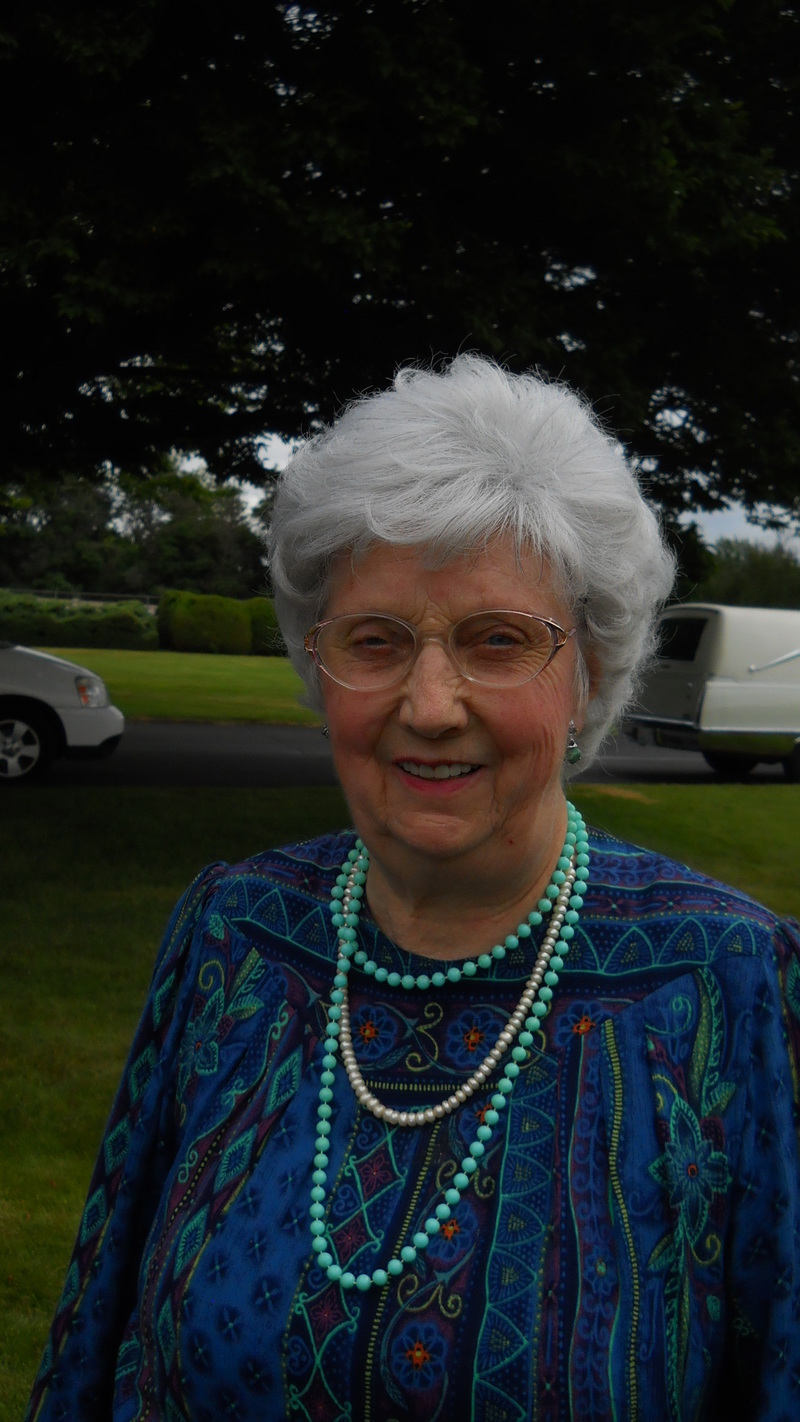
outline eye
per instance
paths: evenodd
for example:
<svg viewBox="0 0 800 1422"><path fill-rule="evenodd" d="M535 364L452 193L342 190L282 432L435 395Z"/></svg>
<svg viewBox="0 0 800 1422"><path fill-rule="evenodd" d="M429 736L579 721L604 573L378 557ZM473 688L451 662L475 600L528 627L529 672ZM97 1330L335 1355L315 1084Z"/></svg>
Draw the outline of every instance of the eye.
<svg viewBox="0 0 800 1422"><path fill-rule="evenodd" d="M400 622L374 617L367 619L361 619L341 629L342 645L352 656L364 659L387 658L396 655L405 655L412 642L411 634Z"/></svg>

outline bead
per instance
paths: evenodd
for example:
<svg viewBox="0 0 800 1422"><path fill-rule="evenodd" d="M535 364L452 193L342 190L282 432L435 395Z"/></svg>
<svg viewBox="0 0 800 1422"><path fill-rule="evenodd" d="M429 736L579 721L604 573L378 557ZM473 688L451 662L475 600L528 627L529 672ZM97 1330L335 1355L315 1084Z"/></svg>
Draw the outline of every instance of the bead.
<svg viewBox="0 0 800 1422"><path fill-rule="evenodd" d="M550 969L555 972L560 972L564 966L564 962L562 958L556 954L554 954L550 961Z"/></svg>
<svg viewBox="0 0 800 1422"><path fill-rule="evenodd" d="M332 1113L332 1108L328 1103L323 1101L318 1105L317 1112L319 1118L324 1119L330 1117Z"/></svg>
<svg viewBox="0 0 800 1422"><path fill-rule="evenodd" d="M427 1248L432 1234L424 1231L420 1231L412 1236L412 1246L418 1251L423 1251ZM426 1221L426 1230L428 1225L431 1221Z"/></svg>
<svg viewBox="0 0 800 1422"><path fill-rule="evenodd" d="M543 920L541 911L533 911L528 916L528 921L530 925L537 927L541 924Z"/></svg>
<svg viewBox="0 0 800 1422"><path fill-rule="evenodd" d="M332 1282L336 1282L341 1279L343 1272L342 1267L336 1264L328 1265L326 1272L328 1277Z"/></svg>
<svg viewBox="0 0 800 1422"><path fill-rule="evenodd" d="M325 1192L321 1185L315 1185L310 1192L312 1201L317 1202L323 1201L325 1198Z"/></svg>
<svg viewBox="0 0 800 1422"><path fill-rule="evenodd" d="M477 1169L477 1161L471 1154L462 1160L461 1164L463 1172L468 1175L474 1173Z"/></svg>
<svg viewBox="0 0 800 1422"><path fill-rule="evenodd" d="M372 1282L378 1287L385 1287L388 1282L388 1274L386 1270L379 1268L374 1270L372 1276Z"/></svg>
<svg viewBox="0 0 800 1422"><path fill-rule="evenodd" d="M325 1152L319 1151L314 1157L314 1164L318 1169L323 1170L328 1166L329 1160L328 1156Z"/></svg>
<svg viewBox="0 0 800 1422"><path fill-rule="evenodd" d="M456 1188L451 1187L445 1191L444 1200L452 1207L456 1205L460 1202L461 1196L460 1191Z"/></svg>
<svg viewBox="0 0 800 1422"><path fill-rule="evenodd" d="M495 944L491 951L493 959L500 960L505 959L506 953L505 944Z"/></svg>
<svg viewBox="0 0 800 1422"><path fill-rule="evenodd" d="M545 891L545 897L549 900L555 900L558 896L558 887L554 884L549 884Z"/></svg>
<svg viewBox="0 0 800 1422"><path fill-rule="evenodd" d="M454 967L452 967L447 970L446 976L449 981L454 983L459 981L461 977L461 969Z"/></svg>
<svg viewBox="0 0 800 1422"><path fill-rule="evenodd" d="M322 1236L325 1232L325 1226L321 1219L313 1219L310 1228L310 1232L316 1236Z"/></svg>
<svg viewBox="0 0 800 1422"><path fill-rule="evenodd" d="M476 974L477 970L477 966L475 962L468 960L463 964L461 972L465 976L470 977Z"/></svg>
<svg viewBox="0 0 800 1422"><path fill-rule="evenodd" d="M431 980L429 976L425 974L419 974L416 980L416 986L422 990L426 990L430 987Z"/></svg>
<svg viewBox="0 0 800 1422"><path fill-rule="evenodd" d="M323 1067L329 1072L336 1064L336 1056L330 1054L323 1057Z"/></svg>
<svg viewBox="0 0 800 1422"><path fill-rule="evenodd" d="M445 1201L436 1206L435 1213L437 1220L443 1221L449 1218L451 1214L451 1208Z"/></svg>
<svg viewBox="0 0 800 1422"><path fill-rule="evenodd" d="M485 1142L491 1139L492 1131L488 1125L482 1124L478 1129L476 1133L479 1141Z"/></svg>
<svg viewBox="0 0 800 1422"><path fill-rule="evenodd" d="M403 1268L403 1263L398 1259L391 1259L387 1265L387 1271L389 1275L396 1276L402 1272Z"/></svg>
<svg viewBox="0 0 800 1422"><path fill-rule="evenodd" d="M319 1187L324 1186L327 1180L327 1175L324 1169L320 1168L316 1168L312 1174L312 1180L315 1187ZM324 1158L327 1163L327 1157ZM317 1157L315 1157L316 1162Z"/></svg>
<svg viewBox="0 0 800 1422"><path fill-rule="evenodd" d="M390 987L396 987L400 986L402 979L401 975L396 970L388 973L387 982Z"/></svg>
<svg viewBox="0 0 800 1422"><path fill-rule="evenodd" d="M483 969L488 969L492 964L493 960L490 954L484 953L479 956L477 960L478 966Z"/></svg>
<svg viewBox="0 0 800 1422"><path fill-rule="evenodd" d="M313 1203L310 1207L310 1215L315 1219L324 1218L325 1210L323 1205L319 1203Z"/></svg>
<svg viewBox="0 0 800 1422"><path fill-rule="evenodd" d="M565 925L561 929L560 934L561 938L567 942L571 940L574 936L575 931L573 926Z"/></svg>
<svg viewBox="0 0 800 1422"><path fill-rule="evenodd" d="M485 1146L483 1142L477 1139L476 1141L472 1142L469 1148L470 1155L477 1161L479 1159L485 1154Z"/></svg>
<svg viewBox="0 0 800 1422"><path fill-rule="evenodd" d="M513 1061L519 1063L525 1060L527 1056L527 1052L520 1045L513 1048L511 1053Z"/></svg>
<svg viewBox="0 0 800 1422"><path fill-rule="evenodd" d="M512 1090L513 1084L511 1080L504 1076L498 1083L498 1091L504 1094L508 1094Z"/></svg>
<svg viewBox="0 0 800 1422"><path fill-rule="evenodd" d="M340 1284L342 1288L347 1289L353 1288L356 1282L356 1277L353 1273L348 1271L342 1274L340 1280Z"/></svg>
<svg viewBox="0 0 800 1422"><path fill-rule="evenodd" d="M453 1178L453 1183L456 1189L463 1191L467 1189L469 1185L469 1177L464 1171L459 1171Z"/></svg>
<svg viewBox="0 0 800 1422"><path fill-rule="evenodd" d="M534 1039L530 1031L526 1029L519 1034L519 1042L521 1047L526 1049L530 1048L533 1044Z"/></svg>
<svg viewBox="0 0 800 1422"><path fill-rule="evenodd" d="M324 1238L318 1237L314 1237L312 1241L312 1250L317 1254L319 1258L326 1249L326 1242Z"/></svg>
<svg viewBox="0 0 800 1422"><path fill-rule="evenodd" d="M376 981L383 983L387 981L389 974L387 969L383 967L376 967L375 974Z"/></svg>
<svg viewBox="0 0 800 1422"><path fill-rule="evenodd" d="M321 1074L320 1080L325 1088L330 1088L335 1081L335 1077L334 1073L327 1069Z"/></svg>
<svg viewBox="0 0 800 1422"><path fill-rule="evenodd" d="M545 975L544 981L551 988L556 986L558 982L558 975L552 971L548 971Z"/></svg>
<svg viewBox="0 0 800 1422"><path fill-rule="evenodd" d="M411 1246L404 1246L400 1252L400 1258L405 1263L413 1263L416 1259L416 1249Z"/></svg>
<svg viewBox="0 0 800 1422"><path fill-rule="evenodd" d="M372 1283L372 1276L365 1274L359 1274L356 1279L356 1287L361 1291L365 1291L371 1287Z"/></svg>
<svg viewBox="0 0 800 1422"><path fill-rule="evenodd" d="M517 930L517 938L528 939L531 935L531 928L528 922L523 922L518 925Z"/></svg>
<svg viewBox="0 0 800 1422"><path fill-rule="evenodd" d="M333 1262L333 1257L327 1250L319 1253L317 1261L321 1267L327 1270Z"/></svg>
<svg viewBox="0 0 800 1422"><path fill-rule="evenodd" d="M437 971L432 974L431 981L432 985L437 989L443 987L447 979L445 974L440 971Z"/></svg>
<svg viewBox="0 0 800 1422"><path fill-rule="evenodd" d="M414 975L410 974L404 974L400 980L400 984L404 990L409 991L413 989L416 985L416 979Z"/></svg>
<svg viewBox="0 0 800 1422"><path fill-rule="evenodd" d="M510 1081L516 1078L519 1074L520 1069L518 1064L512 1060L511 1062L507 1063L504 1069L504 1074Z"/></svg>
<svg viewBox="0 0 800 1422"><path fill-rule="evenodd" d="M377 973L377 965L371 960L366 960L363 965L365 974L368 975L372 975Z"/></svg>
<svg viewBox="0 0 800 1422"><path fill-rule="evenodd" d="M499 1111L505 1108L507 1104L504 1093L502 1095L499 1091L491 1096L491 1104L494 1109Z"/></svg>
<svg viewBox="0 0 800 1422"><path fill-rule="evenodd" d="M537 906L540 914L546 914L550 912L552 906L549 898L543 898L538 901Z"/></svg>

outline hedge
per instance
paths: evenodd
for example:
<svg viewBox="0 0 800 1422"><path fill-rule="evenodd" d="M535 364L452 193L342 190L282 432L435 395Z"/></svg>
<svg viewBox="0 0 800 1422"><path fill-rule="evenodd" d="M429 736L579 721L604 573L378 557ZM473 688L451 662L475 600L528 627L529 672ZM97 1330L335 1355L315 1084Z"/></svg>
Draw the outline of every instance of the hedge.
<svg viewBox="0 0 800 1422"><path fill-rule="evenodd" d="M243 601L225 597L170 590L162 595L158 606L157 622L160 647L180 651L267 655L285 655L271 600L265 597L256 597Z"/></svg>
<svg viewBox="0 0 800 1422"><path fill-rule="evenodd" d="M154 650L158 644L155 619L145 606L140 602L110 603L99 605L81 604L65 600L40 598L32 594L16 594L0 591L0 639L25 645L102 648L129 650Z"/></svg>
<svg viewBox="0 0 800 1422"><path fill-rule="evenodd" d="M165 649L192 652L212 652L244 655L283 656L285 652L271 600L263 595L244 600L172 590L162 593L155 618L141 602L109 603L99 606L26 594L16 594L0 591L0 639L30 645L144 650Z"/></svg>

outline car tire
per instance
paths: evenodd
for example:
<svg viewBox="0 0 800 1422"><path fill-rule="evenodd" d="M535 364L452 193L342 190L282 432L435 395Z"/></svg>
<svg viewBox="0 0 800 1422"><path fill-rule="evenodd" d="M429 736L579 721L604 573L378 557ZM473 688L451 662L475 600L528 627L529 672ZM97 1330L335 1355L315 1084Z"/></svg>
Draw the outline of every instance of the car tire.
<svg viewBox="0 0 800 1422"><path fill-rule="evenodd" d="M55 744L51 730L43 715L29 710L0 708L0 784L17 784L33 780L41 776L51 763L55 754Z"/></svg>
<svg viewBox="0 0 800 1422"><path fill-rule="evenodd" d="M800 782L800 740L795 745L790 755L782 761L782 763L786 778L790 783L796 783Z"/></svg>
<svg viewBox="0 0 800 1422"><path fill-rule="evenodd" d="M759 762L758 757L750 755L731 752L703 751L703 757L710 768L720 775L735 778L748 775Z"/></svg>

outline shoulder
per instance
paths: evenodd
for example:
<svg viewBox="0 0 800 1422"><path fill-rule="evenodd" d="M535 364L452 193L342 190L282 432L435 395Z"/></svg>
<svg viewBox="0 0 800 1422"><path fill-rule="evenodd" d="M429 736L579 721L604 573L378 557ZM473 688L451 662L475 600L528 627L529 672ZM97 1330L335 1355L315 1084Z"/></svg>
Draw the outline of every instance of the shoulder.
<svg viewBox="0 0 800 1422"><path fill-rule="evenodd" d="M268 849L237 862L214 867L213 894L218 901L230 896L231 891L241 888L258 897L271 892L329 900L331 886L356 838L352 830L344 830L297 843Z"/></svg>
<svg viewBox="0 0 800 1422"><path fill-rule="evenodd" d="M727 958L763 958L797 953L800 943L798 924L783 919L745 893L658 853L593 830L590 835L591 865L582 923L594 925L594 937L607 942L610 952L625 939L624 951L630 961L637 956L661 964L708 964Z"/></svg>

